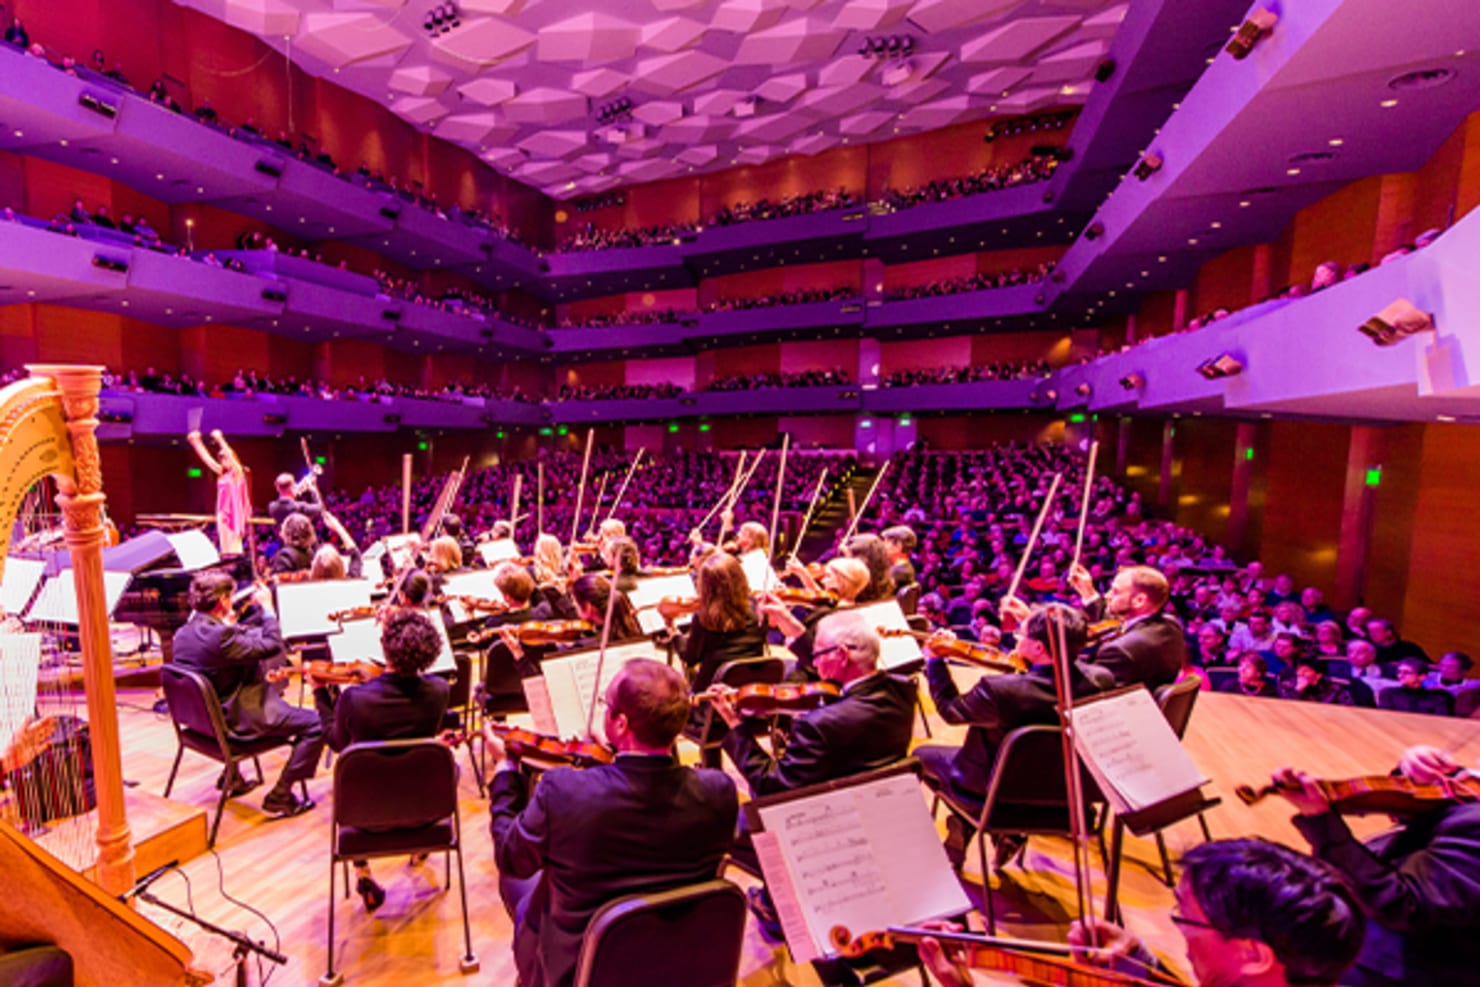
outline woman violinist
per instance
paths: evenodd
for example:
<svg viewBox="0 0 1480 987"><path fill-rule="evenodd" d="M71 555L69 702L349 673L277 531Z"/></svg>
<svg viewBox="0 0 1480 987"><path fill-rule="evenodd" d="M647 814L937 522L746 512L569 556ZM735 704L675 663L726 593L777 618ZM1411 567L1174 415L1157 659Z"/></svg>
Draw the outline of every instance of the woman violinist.
<svg viewBox="0 0 1480 987"><path fill-rule="evenodd" d="M697 570L698 603L689 632L679 637L677 647L690 674L692 688L697 692L707 689L712 682L716 671L724 664L734 660L759 656L764 650L764 634L752 606L748 582L738 559L719 552L707 559ZM665 616L665 621L672 630L673 620Z"/></svg>
<svg viewBox="0 0 1480 987"><path fill-rule="evenodd" d="M814 591L821 590L836 595L837 603L822 603L812 606L799 616L774 594L768 594L760 608L765 619L785 637L787 646L797 658L797 667L788 678L794 681L816 681L818 677L813 661L813 644L816 626L823 618L839 609L854 605L870 584L870 573L865 563L856 558L834 558L825 564L819 586L794 558L788 564L787 572L798 576L806 587Z"/></svg>

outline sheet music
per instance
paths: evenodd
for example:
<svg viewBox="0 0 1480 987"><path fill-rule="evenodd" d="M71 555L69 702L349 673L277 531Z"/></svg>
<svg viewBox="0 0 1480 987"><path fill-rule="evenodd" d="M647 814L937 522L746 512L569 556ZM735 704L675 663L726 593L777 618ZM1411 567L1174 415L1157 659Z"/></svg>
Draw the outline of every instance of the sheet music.
<svg viewBox="0 0 1480 987"><path fill-rule="evenodd" d="M814 950L833 956L830 934L839 925L854 935L956 914L971 907L946 857L915 774L906 772L866 783L758 808L765 831L776 838L785 870L780 876L765 870L768 887L787 882L803 914L810 941L794 944L798 954Z"/></svg>
<svg viewBox="0 0 1480 987"><path fill-rule="evenodd" d="M444 577L442 591L444 596L464 595L489 600L504 602L504 598L495 585L493 572L489 570L477 570L468 572L451 574ZM459 601L449 600L447 605L455 623L463 623L474 619L480 615L465 608Z"/></svg>
<svg viewBox="0 0 1480 987"><path fill-rule="evenodd" d="M193 571L214 565L220 561L220 556L215 546L205 534L197 528L165 535L170 543L183 569Z"/></svg>
<svg viewBox="0 0 1480 987"><path fill-rule="evenodd" d="M337 662L372 661L382 665L386 663L381 641L381 623L372 617L342 622L341 631L326 638L333 660ZM441 653L425 673L436 674L455 671L456 665L448 636L443 622L438 614L428 613L428 619L437 630L442 643Z"/></svg>
<svg viewBox="0 0 1480 987"><path fill-rule="evenodd" d="M652 641L644 640L608 646L601 670L601 682L595 682L600 649L593 647L544 661L542 668L557 728L556 735L562 738L579 737L585 735L592 697L599 699L625 663L636 658L662 659ZM597 739L604 740L603 716L591 717L592 730Z"/></svg>
<svg viewBox="0 0 1480 987"><path fill-rule="evenodd" d="M1148 690L1137 689L1075 706L1071 716L1075 745L1086 765L1116 809L1120 813L1134 812L1196 789L1208 781L1189 757Z"/></svg>
<svg viewBox="0 0 1480 987"><path fill-rule="evenodd" d="M5 749L19 730L34 713L37 699L42 635L37 633L0 634L0 749Z"/></svg>
<svg viewBox="0 0 1480 987"><path fill-rule="evenodd" d="M45 561L36 559L6 558L4 565L3 580L0 580L0 605L7 614L19 614L23 612L40 583L46 567Z"/></svg>
<svg viewBox="0 0 1480 987"><path fill-rule="evenodd" d="M330 613L369 605L374 584L366 579L348 580L322 580L279 584L276 588L276 602L279 619L284 637L289 639L340 633L340 625L327 617Z"/></svg>
<svg viewBox="0 0 1480 987"><path fill-rule="evenodd" d="M908 636L882 638L879 668L889 670L922 660L921 642ZM870 627L892 630L910 630L909 625L898 602L890 599L854 608L854 612L865 614Z"/></svg>
<svg viewBox="0 0 1480 987"><path fill-rule="evenodd" d="M806 914L790 881L779 881L767 885L786 941L794 962L798 964L810 963L824 954L813 939L807 925ZM764 874L784 873L786 869L785 858L777 834L766 831L752 833L752 842Z"/></svg>
<svg viewBox="0 0 1480 987"><path fill-rule="evenodd" d="M642 631L647 634L656 633L664 628L665 624L662 617L654 607L663 597L692 597L697 593L693 577L687 574L664 576L639 577L632 591L628 593L629 600L637 610L637 615ZM684 615L675 620L675 626L684 627L692 621L692 615Z"/></svg>
<svg viewBox="0 0 1480 987"><path fill-rule="evenodd" d="M511 538L504 538L480 543L476 547L477 552L487 566L491 568L501 561L511 559L517 559L519 555L517 543Z"/></svg>
<svg viewBox="0 0 1480 987"><path fill-rule="evenodd" d="M522 679L521 684L523 688L535 731L551 736L559 736L559 727L556 718L547 681L542 675Z"/></svg>
<svg viewBox="0 0 1480 987"><path fill-rule="evenodd" d="M73 570L68 568L46 581L24 618L29 622L43 622L77 626L79 622L77 601ZM103 571L106 612L110 618L122 595L132 578L132 573Z"/></svg>
<svg viewBox="0 0 1480 987"><path fill-rule="evenodd" d="M389 554L392 562L393 568L399 570L410 566L414 560L416 547L419 543L419 535L415 533L387 536L380 542L384 547L384 551Z"/></svg>
<svg viewBox="0 0 1480 987"><path fill-rule="evenodd" d="M750 589L754 592L762 592L779 588L780 580L771 564L769 553L759 549L752 549L739 557L739 562L746 576Z"/></svg>

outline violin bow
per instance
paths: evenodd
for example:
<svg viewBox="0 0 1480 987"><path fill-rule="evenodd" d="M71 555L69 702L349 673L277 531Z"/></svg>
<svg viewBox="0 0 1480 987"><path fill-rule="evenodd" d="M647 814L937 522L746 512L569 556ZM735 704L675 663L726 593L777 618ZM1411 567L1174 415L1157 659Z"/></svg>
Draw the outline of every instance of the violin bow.
<svg viewBox="0 0 1480 987"><path fill-rule="evenodd" d="M404 453L402 460L402 534L410 534L410 523L411 483L413 458L411 453Z"/></svg>
<svg viewBox="0 0 1480 987"><path fill-rule="evenodd" d="M517 528L520 518L518 513L522 486L523 472L516 472L514 478L510 512L511 536L514 540L517 548Z"/></svg>
<svg viewBox="0 0 1480 987"><path fill-rule="evenodd" d="M594 541L596 537L598 521L600 515L602 503L610 476L610 471L604 471L601 475L596 499L593 504L593 513L587 531L587 539Z"/></svg>
<svg viewBox="0 0 1480 987"><path fill-rule="evenodd" d="M1053 499L1062 480L1062 473L1056 473L1035 522L1009 588L1003 599L1015 596L1043 524L1053 503Z"/></svg>
<svg viewBox="0 0 1480 987"><path fill-rule="evenodd" d="M601 680L613 619L616 599L619 591L616 586L614 570L608 585L608 600L599 645L597 663L593 680L593 691L588 706L586 730L586 737L594 739L593 728L597 697L602 688Z"/></svg>
<svg viewBox="0 0 1480 987"><path fill-rule="evenodd" d="M737 464L736 474L731 483L715 504L700 522L692 529L692 533L702 533L703 529L724 506L733 492L743 471L747 455L745 451L741 450Z"/></svg>
<svg viewBox="0 0 1480 987"><path fill-rule="evenodd" d="M578 488L578 494L574 513L572 518L569 544L573 545L577 539L579 521L583 506L584 490L588 477L594 437L594 429L588 429L585 447L582 470Z"/></svg>
<svg viewBox="0 0 1480 987"><path fill-rule="evenodd" d="M615 495L613 502L604 520L612 520L620 504L627 488L645 453L645 447L640 447Z"/></svg>
<svg viewBox="0 0 1480 987"><path fill-rule="evenodd" d="M544 478L544 462L540 460L537 464L537 537L545 533L543 524Z"/></svg>
<svg viewBox="0 0 1480 987"><path fill-rule="evenodd" d="M727 510L732 514L736 504L758 469L760 464L764 457L767 450L763 447L752 461L750 466L737 480L735 487L730 493L727 506ZM722 543L732 521L726 522L722 514L721 529L717 543Z"/></svg>
<svg viewBox="0 0 1480 987"><path fill-rule="evenodd" d="M768 573L773 571L770 566L770 560L774 558L777 532L787 462L789 450L789 432L783 434L783 440L773 503L773 508L770 525L768 547ZM771 587L758 587L764 591Z"/></svg>
<svg viewBox="0 0 1480 987"><path fill-rule="evenodd" d="M884 463L865 496L862 504L855 513L845 534L840 544L846 546L854 535L880 483L889 470L893 459L887 459Z"/></svg>
<svg viewBox="0 0 1480 987"><path fill-rule="evenodd" d="M796 541L788 555L789 559L795 560L798 556L797 552L809 526L818 501L829 474L829 470L824 467L815 487L806 512L797 533Z"/></svg>
<svg viewBox="0 0 1480 987"><path fill-rule="evenodd" d="M1086 476L1071 571L1080 564L1084 534L1086 529L1087 517L1094 478L1098 449L1098 440L1091 442L1088 460Z"/></svg>

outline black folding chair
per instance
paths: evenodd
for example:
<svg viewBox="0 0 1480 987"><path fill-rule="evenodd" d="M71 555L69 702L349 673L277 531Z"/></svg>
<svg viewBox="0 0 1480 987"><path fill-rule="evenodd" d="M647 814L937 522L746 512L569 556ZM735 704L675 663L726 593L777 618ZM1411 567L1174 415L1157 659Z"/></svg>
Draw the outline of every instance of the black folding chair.
<svg viewBox="0 0 1480 987"><path fill-rule="evenodd" d="M345 897L350 897L349 861L441 851L446 853L446 883L450 888L452 856L456 855L465 944L459 971L467 975L479 971L479 962L472 950L460 835L456 764L453 752L437 739L422 739L355 744L343 751L335 765L331 849L327 972L319 982L326 987L343 983L334 965L335 926L334 885L335 864L342 865Z"/></svg>
<svg viewBox="0 0 1480 987"><path fill-rule="evenodd" d="M784 659L758 656L753 658L739 659L724 663L716 670L712 684L736 689L753 684L779 684L783 679L786 671ZM699 744L702 763L713 768L720 765L720 751L725 731L723 722L717 719L712 703L705 703L698 721L699 725L693 739Z"/></svg>
<svg viewBox="0 0 1480 987"><path fill-rule="evenodd" d="M220 701L212 684L201 674L178 665L166 665L161 667L161 683L177 739L177 751L163 795L169 798L184 752L188 749L224 765L221 788L208 840L208 847L213 847L224 810L236 780L241 777L237 764L250 758L256 771L258 786L263 782L260 754L291 745L291 739L286 737L244 738L233 736L228 729ZM307 783L302 783L303 798L307 799Z"/></svg>
<svg viewBox="0 0 1480 987"><path fill-rule="evenodd" d="M746 899L739 886L719 879L661 892L627 896L605 904L596 914L585 932L573 987L644 987L660 983L664 987L729 987L736 984L747 919Z"/></svg>

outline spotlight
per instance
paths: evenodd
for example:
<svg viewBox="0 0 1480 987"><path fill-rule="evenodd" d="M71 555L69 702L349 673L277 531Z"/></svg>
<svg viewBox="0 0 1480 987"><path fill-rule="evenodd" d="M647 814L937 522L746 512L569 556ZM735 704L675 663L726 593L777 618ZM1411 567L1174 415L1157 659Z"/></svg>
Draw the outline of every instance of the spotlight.
<svg viewBox="0 0 1480 987"><path fill-rule="evenodd" d="M1205 378L1211 380L1234 376L1242 372L1244 368L1242 362L1231 354L1225 352L1204 361L1196 367L1197 372Z"/></svg>
<svg viewBox="0 0 1480 987"><path fill-rule="evenodd" d="M1086 228L1083 234L1086 239L1092 241L1097 239L1104 234L1105 231L1103 223L1096 221Z"/></svg>
<svg viewBox="0 0 1480 987"><path fill-rule="evenodd" d="M1264 8L1260 7L1255 9L1237 30L1224 49L1236 60L1243 60L1250 54L1260 41L1270 33L1279 16Z"/></svg>
<svg viewBox="0 0 1480 987"><path fill-rule="evenodd" d="M1358 331L1369 337L1375 345L1382 347L1391 346L1414 334L1434 329L1435 325L1431 314L1419 310L1405 299L1400 298L1357 327Z"/></svg>
<svg viewBox="0 0 1480 987"><path fill-rule="evenodd" d="M1122 388L1128 391L1133 391L1144 386L1145 380L1143 376L1137 371L1120 378L1119 383Z"/></svg>
<svg viewBox="0 0 1480 987"><path fill-rule="evenodd" d="M1088 398L1092 394L1093 388L1091 384L1085 382L1076 386L1075 392L1079 397Z"/></svg>
<svg viewBox="0 0 1480 987"><path fill-rule="evenodd" d="M1163 166L1163 158L1158 154L1153 152L1145 155L1138 163L1133 170L1135 177L1142 181L1146 181Z"/></svg>

